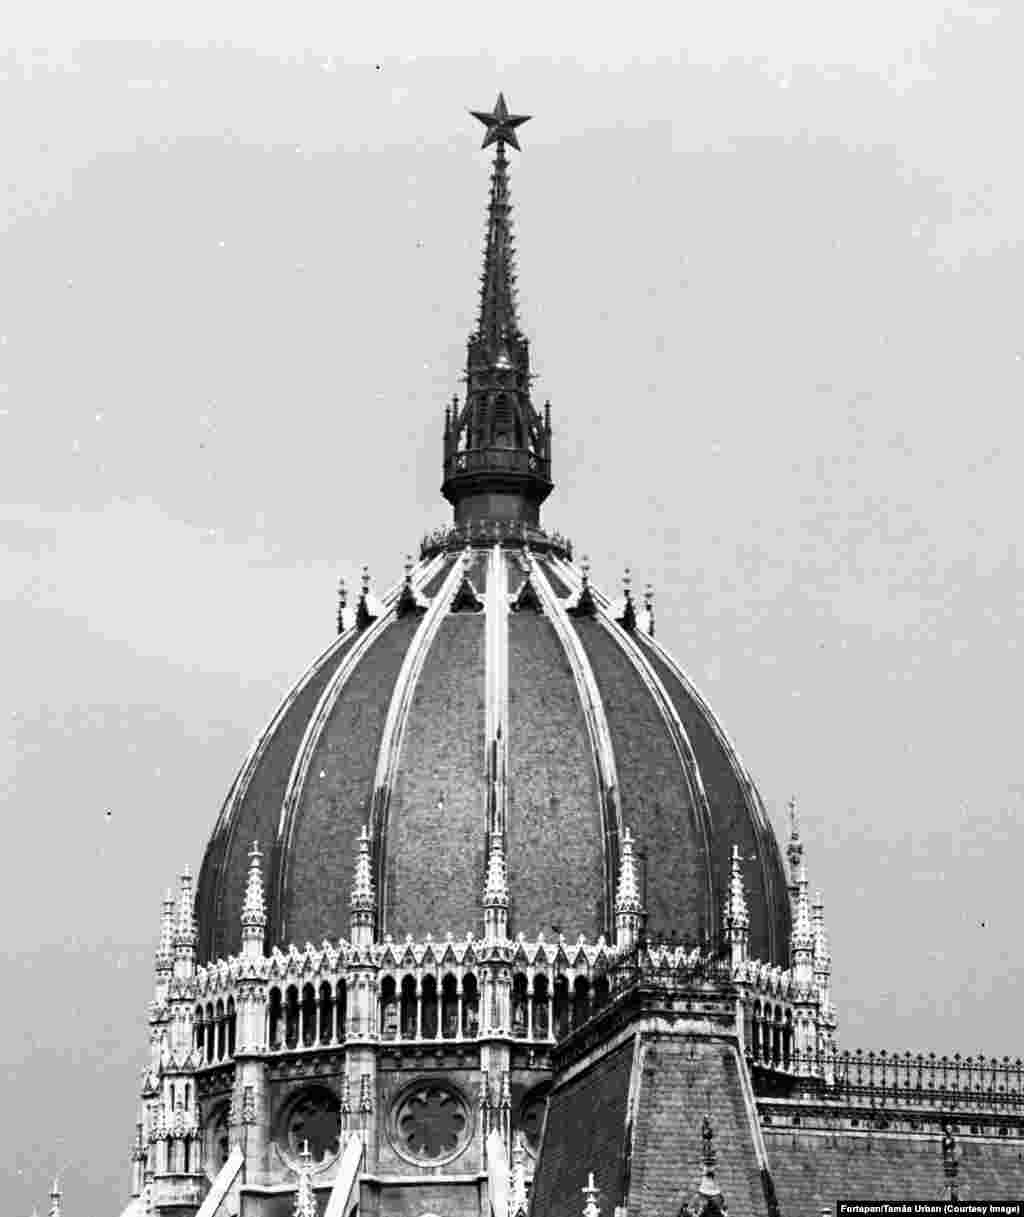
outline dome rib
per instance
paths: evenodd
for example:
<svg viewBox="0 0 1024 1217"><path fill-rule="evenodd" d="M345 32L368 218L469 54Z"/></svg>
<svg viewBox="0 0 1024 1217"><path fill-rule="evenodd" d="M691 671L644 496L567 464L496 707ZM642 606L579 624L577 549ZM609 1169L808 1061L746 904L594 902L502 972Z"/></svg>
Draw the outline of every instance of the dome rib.
<svg viewBox="0 0 1024 1217"><path fill-rule="evenodd" d="M507 825L508 802L507 777L509 769L508 706L509 673L508 668L508 628L509 608L507 570L500 544L495 544L490 551L485 613L485 747L484 770L487 775L487 805L485 847L489 854L493 834L501 835L503 846Z"/></svg>
<svg viewBox="0 0 1024 1217"><path fill-rule="evenodd" d="M623 629L612 617L608 598L591 587L598 610L598 620L629 660L658 709L688 784L704 848L706 895L711 916L709 929L713 940L717 938L718 919L715 913L718 905L714 879L714 830L710 807L694 749L685 728L666 689L630 633ZM583 585L582 576L570 563L554 558L551 563L557 568L562 580L574 595L580 593Z"/></svg>
<svg viewBox="0 0 1024 1217"><path fill-rule="evenodd" d="M288 879L288 864L295 827L296 812L301 800L313 755L340 696L352 673L374 643L394 621L401 585L395 585L383 599L381 615L365 629L348 652L318 701L295 756L281 808L271 867L272 872L269 887L272 897L270 924L280 926ZM426 564L415 567L411 573L414 589L418 592L442 566L445 559L439 555Z"/></svg>
<svg viewBox="0 0 1024 1217"><path fill-rule="evenodd" d="M777 842L758 790L730 738L706 699L699 691L668 650L654 638L644 635L642 645L652 651L690 697L713 734L718 745L728 760L743 790L747 812L751 815L758 866L757 873L763 877L765 902L770 911L782 907L778 885L781 876ZM788 964L788 943L784 941L788 931L778 925L774 916L768 916L766 924L769 958ZM788 908L788 897L784 907Z"/></svg>
<svg viewBox="0 0 1024 1217"><path fill-rule="evenodd" d="M277 743L282 727L303 694L330 663L344 655L356 638L356 630L352 627L332 641L295 683L262 732L257 735L226 797L210 838L197 881L196 905L202 921L199 948L204 957L213 958L219 949L214 937L214 926L223 924L224 867L233 847L238 821L238 813L270 749Z"/></svg>
<svg viewBox="0 0 1024 1217"><path fill-rule="evenodd" d="M461 557L454 562L424 615L404 657L391 697L379 748L370 807L370 834L375 857L378 926L383 926L383 911L386 907L386 858L387 824L391 798L413 699L428 653L465 575L465 563Z"/></svg>
<svg viewBox="0 0 1024 1217"><path fill-rule="evenodd" d="M534 581L545 612L552 624L570 665L586 723L600 796L603 828L602 840L605 872L604 923L610 933L614 924L615 883L618 871L618 855L623 823L616 760L603 701L594 673L580 639L573 628L564 604L551 583L548 565L537 562L534 573Z"/></svg>

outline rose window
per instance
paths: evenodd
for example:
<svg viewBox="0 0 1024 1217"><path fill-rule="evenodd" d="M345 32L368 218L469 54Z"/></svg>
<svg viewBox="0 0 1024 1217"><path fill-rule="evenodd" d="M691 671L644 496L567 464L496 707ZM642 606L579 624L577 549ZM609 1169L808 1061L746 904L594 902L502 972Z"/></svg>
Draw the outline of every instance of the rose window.
<svg viewBox="0 0 1024 1217"><path fill-rule="evenodd" d="M289 1149L293 1155L298 1156L307 1142L310 1153L315 1161L322 1161L324 1157L335 1154L339 1148L340 1126L340 1104L334 1095L327 1091L318 1090L302 1096L292 1109L288 1122L287 1133Z"/></svg>
<svg viewBox="0 0 1024 1217"><path fill-rule="evenodd" d="M463 1146L470 1119L464 1102L451 1090L437 1085L428 1085L408 1092L399 1105L395 1119L395 1129L398 1146L405 1154L418 1160L435 1160L452 1156Z"/></svg>

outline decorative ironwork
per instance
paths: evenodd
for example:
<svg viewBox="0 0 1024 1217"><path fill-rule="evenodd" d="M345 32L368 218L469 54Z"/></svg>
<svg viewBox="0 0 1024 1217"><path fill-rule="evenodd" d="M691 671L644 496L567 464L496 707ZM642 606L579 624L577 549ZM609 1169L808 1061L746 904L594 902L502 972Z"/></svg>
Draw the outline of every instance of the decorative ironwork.
<svg viewBox="0 0 1024 1217"><path fill-rule="evenodd" d="M998 1112L1024 1110L1024 1061L1019 1058L901 1053L833 1049L824 1051L790 1052L788 1062L750 1057L756 1083L785 1074L801 1081L818 1099L846 1104L908 1106Z"/></svg>
<svg viewBox="0 0 1024 1217"><path fill-rule="evenodd" d="M539 554L549 553L571 561L573 556L572 542L558 532L549 532L532 526L522 521L496 521L479 520L466 525L442 527L424 535L420 545L420 559L426 560L444 552L459 552L469 545L486 545L527 546Z"/></svg>

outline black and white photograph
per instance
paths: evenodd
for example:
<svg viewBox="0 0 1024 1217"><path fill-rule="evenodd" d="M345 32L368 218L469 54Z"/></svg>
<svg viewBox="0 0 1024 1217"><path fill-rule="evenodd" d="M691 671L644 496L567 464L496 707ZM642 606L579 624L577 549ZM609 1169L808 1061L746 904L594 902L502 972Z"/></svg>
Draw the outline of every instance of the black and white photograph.
<svg viewBox="0 0 1024 1217"><path fill-rule="evenodd" d="M0 488L3 787L0 1208L11 1217L1003 1217L1024 1212L1024 762L1022 758L1024 285L1024 7L998 0L682 0L675 4L156 3L11 1L0 20Z"/></svg>

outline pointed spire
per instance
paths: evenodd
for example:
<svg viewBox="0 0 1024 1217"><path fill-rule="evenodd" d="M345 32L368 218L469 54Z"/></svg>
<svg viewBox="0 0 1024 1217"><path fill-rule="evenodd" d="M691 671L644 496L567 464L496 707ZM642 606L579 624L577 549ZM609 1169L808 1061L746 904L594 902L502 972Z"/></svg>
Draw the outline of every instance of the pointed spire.
<svg viewBox="0 0 1024 1217"><path fill-rule="evenodd" d="M650 637L655 637L654 590L652 584L647 584L644 595L644 610L647 619L646 626L647 632Z"/></svg>
<svg viewBox="0 0 1024 1217"><path fill-rule="evenodd" d="M61 1217L62 1205L62 1194L60 1186L59 1174L54 1179L50 1192L50 1202L49 1217Z"/></svg>
<svg viewBox="0 0 1024 1217"><path fill-rule="evenodd" d="M509 1217L526 1217L528 1202L526 1182L526 1149L521 1129L514 1133L511 1157Z"/></svg>
<svg viewBox="0 0 1024 1217"><path fill-rule="evenodd" d="M347 607L348 595L347 585L343 576L339 578L338 589L338 597L336 621L337 633L339 636L345 632L345 625L344 620Z"/></svg>
<svg viewBox="0 0 1024 1217"><path fill-rule="evenodd" d="M790 826L790 834L786 852L789 865L789 882L788 887L795 912L795 902L798 894L800 869L803 858L804 849L800 833L797 811L797 802L795 796L791 796L787 806L789 814Z"/></svg>
<svg viewBox="0 0 1024 1217"><path fill-rule="evenodd" d="M373 942L375 933L376 903L370 836L365 823L360 830L354 876L350 897L350 936L354 946L369 947Z"/></svg>
<svg viewBox="0 0 1024 1217"><path fill-rule="evenodd" d="M740 847L735 842L732 848L729 885L724 904L723 925L725 940L729 950L730 960L734 969L747 960L748 954L750 920L745 894Z"/></svg>
<svg viewBox="0 0 1024 1217"><path fill-rule="evenodd" d="M728 1211L724 1197L715 1177L716 1155L713 1142L714 1131L709 1115L705 1114L702 1120L701 1134L702 1140L702 1177L696 1195L690 1203L684 1202L679 1211L681 1217L726 1217Z"/></svg>
<svg viewBox="0 0 1024 1217"><path fill-rule="evenodd" d="M461 411L455 408L446 424L443 494L455 509L455 524L478 523L498 516L505 522L519 522L539 528L539 506L553 489L550 480L550 429L530 401L529 346L519 327L506 146L518 147L514 128L527 119L509 114L501 97L493 113L471 112L489 127L486 142L497 144L491 175L477 326L467 345L466 399Z"/></svg>
<svg viewBox="0 0 1024 1217"><path fill-rule="evenodd" d="M620 949L629 950L636 946L639 940L644 910L641 899L631 832L628 826L623 830L620 846L619 870L615 903L616 939Z"/></svg>
<svg viewBox="0 0 1024 1217"><path fill-rule="evenodd" d="M830 971L831 959L827 932L824 919L824 904L822 894L819 890L816 894L812 907L812 928L814 945L813 949L815 972L824 971Z"/></svg>
<svg viewBox="0 0 1024 1217"><path fill-rule="evenodd" d="M299 1169L293 1213L293 1217L318 1217L318 1210L315 1195L312 1184L312 1157L310 1153L308 1141L304 1141L302 1150L299 1157Z"/></svg>
<svg viewBox="0 0 1024 1217"><path fill-rule="evenodd" d="M241 917L242 933L242 954L248 957L257 957L263 953L267 922L262 871L262 857L258 842L254 841L249 854L250 859L247 883Z"/></svg>
<svg viewBox="0 0 1024 1217"><path fill-rule="evenodd" d="M808 891L808 883L806 865L801 862L798 884L798 891L795 917L792 936L794 948L805 951L809 954L813 952L814 940Z"/></svg>
<svg viewBox="0 0 1024 1217"><path fill-rule="evenodd" d="M162 904L161 926L160 939L155 961L157 975L165 975L172 972L174 959L175 907L173 892L168 888Z"/></svg>
<svg viewBox="0 0 1024 1217"><path fill-rule="evenodd" d="M600 1210L597 1204L597 1198L600 1190L595 1186L593 1172L589 1172L586 1186L582 1190L585 1201L584 1206L582 1211L583 1217L600 1217Z"/></svg>
<svg viewBox="0 0 1024 1217"><path fill-rule="evenodd" d="M426 601L417 594L413 582L413 572L414 566L412 556L407 554L405 563L403 584L396 607L396 615L400 618L412 613L423 614L428 606Z"/></svg>
<svg viewBox="0 0 1024 1217"><path fill-rule="evenodd" d="M370 575L368 566L364 564L361 571L361 590L356 612L356 626L361 630L365 629L377 618L378 614L375 607L371 606L370 588L371 584Z"/></svg>
<svg viewBox="0 0 1024 1217"><path fill-rule="evenodd" d="M624 597L622 614L616 620L629 632L635 632L637 624L637 618L635 605L633 600L632 585L632 578L630 569L627 565L623 574L623 593Z"/></svg>
<svg viewBox="0 0 1024 1217"><path fill-rule="evenodd" d="M483 896L485 939L492 942L505 940L507 936L509 900L509 892L503 840L500 832L492 832Z"/></svg>
<svg viewBox="0 0 1024 1217"><path fill-rule="evenodd" d="M580 617L593 617L597 615L597 605L590 586L590 564L588 556L583 556L581 563L581 590L575 604L570 606L567 610L570 615Z"/></svg>
<svg viewBox="0 0 1024 1217"><path fill-rule="evenodd" d="M193 879L190 868L187 864L180 877L176 932L174 938L175 964L175 976L179 979L185 979L193 976L195 965L197 936L195 923Z"/></svg>

